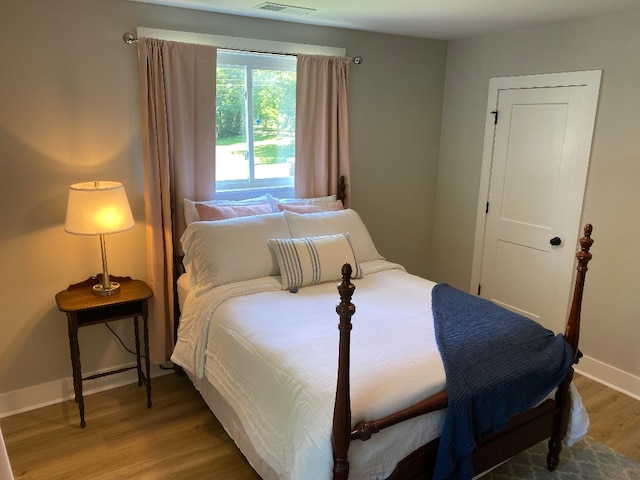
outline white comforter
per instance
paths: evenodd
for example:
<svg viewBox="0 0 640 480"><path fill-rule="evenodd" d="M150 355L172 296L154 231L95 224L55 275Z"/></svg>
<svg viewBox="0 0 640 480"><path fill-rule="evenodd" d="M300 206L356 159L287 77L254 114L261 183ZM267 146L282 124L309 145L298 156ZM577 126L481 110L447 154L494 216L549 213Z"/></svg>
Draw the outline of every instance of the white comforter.
<svg viewBox="0 0 640 480"><path fill-rule="evenodd" d="M337 371L338 319L335 309L339 299L335 283L302 288L295 294L283 291L277 278L264 278L215 288L198 296L191 293L185 300L178 341L172 360L198 377L205 376L234 409L245 430L250 432L257 452L282 479L332 478L331 430ZM443 389L445 385L444 371L434 336L431 312L431 291L433 283L406 273L400 266L382 261L363 263L365 278L354 281L356 312L352 320L351 377L352 416L354 420L378 418ZM441 428L442 414L424 417L417 425L392 427L365 443L355 441L350 448L351 478L384 478L392 471L397 460L438 435Z"/></svg>
<svg viewBox="0 0 640 480"><path fill-rule="evenodd" d="M233 408L261 460L252 462L263 478L298 479L330 479L332 475L331 431L337 372L338 333L335 306L339 301L335 283L302 288L295 294L282 290L278 277L264 278L217 287L196 296L192 291L185 299L176 348L171 359L197 378L205 378ZM406 273L402 267L385 261L363 263L364 278L353 281L356 287L351 348L351 392L353 421L378 418L412 404L445 388L445 374L435 339L431 309L431 291L434 283ZM349 450L350 479L368 479L387 478L400 458L439 435L445 412L437 412L387 429L366 442L353 442ZM263 462L271 468L260 471Z"/></svg>

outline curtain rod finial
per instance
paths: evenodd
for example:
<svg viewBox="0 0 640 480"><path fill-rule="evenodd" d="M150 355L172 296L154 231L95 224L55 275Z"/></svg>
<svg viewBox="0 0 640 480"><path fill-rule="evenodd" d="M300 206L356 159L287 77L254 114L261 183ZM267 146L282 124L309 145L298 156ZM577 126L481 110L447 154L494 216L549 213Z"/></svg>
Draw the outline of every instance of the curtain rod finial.
<svg viewBox="0 0 640 480"><path fill-rule="evenodd" d="M357 65L361 64L363 61L363 60L362 56L357 56L353 58L353 63Z"/></svg>
<svg viewBox="0 0 640 480"><path fill-rule="evenodd" d="M126 32L123 36L123 40L126 44L130 45L136 42L138 40L137 39L133 34Z"/></svg>

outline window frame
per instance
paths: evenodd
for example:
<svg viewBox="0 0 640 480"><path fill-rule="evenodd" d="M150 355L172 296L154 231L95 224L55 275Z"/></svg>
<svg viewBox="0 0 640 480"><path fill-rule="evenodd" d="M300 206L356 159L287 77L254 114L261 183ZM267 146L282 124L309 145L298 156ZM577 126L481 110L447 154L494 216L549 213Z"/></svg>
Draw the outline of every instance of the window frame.
<svg viewBox="0 0 640 480"><path fill-rule="evenodd" d="M217 68L224 67L245 67L246 137L249 165L249 179L216 181L216 196L223 194L227 196L239 197L284 189L293 192L294 186L294 176L263 179L255 179L255 172L254 129L253 122L248 119L253 119L253 100L249 101L253 92L253 70L274 70L296 72L296 58L290 55L223 49L218 49Z"/></svg>

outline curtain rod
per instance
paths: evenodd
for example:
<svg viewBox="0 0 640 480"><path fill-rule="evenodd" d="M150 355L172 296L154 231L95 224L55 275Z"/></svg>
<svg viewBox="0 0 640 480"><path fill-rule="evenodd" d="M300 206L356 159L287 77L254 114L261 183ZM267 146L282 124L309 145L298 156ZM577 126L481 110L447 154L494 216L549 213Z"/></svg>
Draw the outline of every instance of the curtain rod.
<svg viewBox="0 0 640 480"><path fill-rule="evenodd" d="M136 36L131 33L127 32L123 34L123 40L125 44L131 45L138 40ZM355 56L352 60L353 63L357 65L361 64L363 61L363 56ZM272 53L270 52L251 51L251 53ZM229 48L224 48L227 50L234 50Z"/></svg>

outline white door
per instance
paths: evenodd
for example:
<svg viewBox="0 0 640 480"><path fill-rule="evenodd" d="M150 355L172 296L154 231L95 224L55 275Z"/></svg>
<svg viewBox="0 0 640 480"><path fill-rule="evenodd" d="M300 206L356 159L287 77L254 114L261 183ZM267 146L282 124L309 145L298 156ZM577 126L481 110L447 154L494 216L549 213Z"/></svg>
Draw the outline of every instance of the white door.
<svg viewBox="0 0 640 480"><path fill-rule="evenodd" d="M601 75L601 71L540 75L491 79L482 176L479 200L471 291L522 314L557 332L563 332L571 291L575 254L580 231L581 214Z"/></svg>

